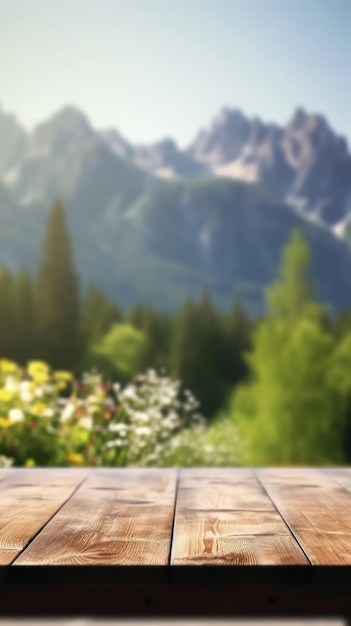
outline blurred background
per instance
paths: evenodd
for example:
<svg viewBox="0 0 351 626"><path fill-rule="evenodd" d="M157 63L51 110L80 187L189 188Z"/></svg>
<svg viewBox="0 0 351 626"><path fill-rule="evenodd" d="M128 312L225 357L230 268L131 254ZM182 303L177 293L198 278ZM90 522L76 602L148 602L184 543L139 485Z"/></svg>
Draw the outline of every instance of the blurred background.
<svg viewBox="0 0 351 626"><path fill-rule="evenodd" d="M347 465L351 458L351 192L350 40L351 6L349 0L245 0L204 0L200 3L169 0L80 0L49 3L44 0L0 0L1 63L0 135L0 466L126 466Z"/></svg>

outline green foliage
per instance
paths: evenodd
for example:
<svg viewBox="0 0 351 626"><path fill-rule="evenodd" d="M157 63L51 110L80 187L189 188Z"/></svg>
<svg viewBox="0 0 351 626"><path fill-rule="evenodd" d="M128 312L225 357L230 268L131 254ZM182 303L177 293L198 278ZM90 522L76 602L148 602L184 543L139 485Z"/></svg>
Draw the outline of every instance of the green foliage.
<svg viewBox="0 0 351 626"><path fill-rule="evenodd" d="M53 205L50 213L43 248L43 256L38 275L36 301L36 316L40 357L52 363L54 367L69 368L77 366L81 354L82 346L80 332L80 308L78 282L73 265L72 251L69 236L67 230L63 205L60 201L56 200Z"/></svg>
<svg viewBox="0 0 351 626"><path fill-rule="evenodd" d="M308 245L302 234L298 229L293 229L290 242L285 248L283 252L283 260L280 271L281 278L266 291L266 295L268 311L273 315L288 319L295 319L302 316L307 317L321 316L325 309L315 302L313 285L310 276L310 263L311 259L310 250Z"/></svg>
<svg viewBox="0 0 351 626"><path fill-rule="evenodd" d="M225 419L221 419L210 425L201 425L188 429L183 430L164 447L162 457L162 465L166 467L168 466L185 467L233 467L241 464L241 443L239 440L236 428L231 420Z"/></svg>
<svg viewBox="0 0 351 626"><path fill-rule="evenodd" d="M6 267L2 267L0 270L0 349L4 355L6 354L10 355L13 350L15 336L14 338L15 330L13 312L13 277L11 272Z"/></svg>
<svg viewBox="0 0 351 626"><path fill-rule="evenodd" d="M104 374L116 374L122 381L126 381L131 377L140 371L144 352L146 347L147 339L143 333L127 323L114 324L110 329L92 349L91 354L91 364L97 365L101 367Z"/></svg>
<svg viewBox="0 0 351 626"><path fill-rule="evenodd" d="M345 431L347 400L351 390L351 345L349 336L341 343L335 343L332 334L325 329L322 316L323 309L313 300L311 287L308 277L309 253L306 245L299 233L294 233L285 251L282 269L282 279L269 290L267 296L272 314L258 326L253 337L253 348L247 359L250 372L250 381L238 387L232 398L231 409L240 436L247 442L242 455L246 463L255 465L278 464L303 464L322 465L346 461L342 450Z"/></svg>
<svg viewBox="0 0 351 626"><path fill-rule="evenodd" d="M27 270L23 269L16 275L14 280L13 299L13 309L15 333L16 340L13 350L8 353L17 361L22 364L26 363L27 361L35 356L35 306L34 291L35 287L32 279Z"/></svg>
<svg viewBox="0 0 351 626"><path fill-rule="evenodd" d="M252 320L249 319L239 299L236 298L233 304L229 315L223 314L222 321L224 337L224 348L221 355L221 371L224 379L234 386L243 381L248 376L248 368L245 355L251 347L251 337L254 326Z"/></svg>
<svg viewBox="0 0 351 626"><path fill-rule="evenodd" d="M243 310L237 302L231 315L227 316L222 315L215 311L209 292L205 290L199 303L195 304L191 299L186 302L175 320L170 357L170 366L172 375L180 378L197 396L201 404L201 409L206 417L210 417L224 405L232 386L238 383L246 374L246 365L243 358L243 352L249 344L250 324Z"/></svg>
<svg viewBox="0 0 351 626"><path fill-rule="evenodd" d="M156 311L151 309L144 309L142 318L139 323L139 328L144 334L147 340L145 348L143 352L142 361L142 369L155 368L168 368L171 337L173 329L173 322L170 316L164 313Z"/></svg>
<svg viewBox="0 0 351 626"><path fill-rule="evenodd" d="M107 298L103 292L95 285L90 285L86 293L82 303L82 318L81 325L85 340L86 345L90 346L96 343L111 327L115 323L120 322L122 318L122 314L117 304Z"/></svg>

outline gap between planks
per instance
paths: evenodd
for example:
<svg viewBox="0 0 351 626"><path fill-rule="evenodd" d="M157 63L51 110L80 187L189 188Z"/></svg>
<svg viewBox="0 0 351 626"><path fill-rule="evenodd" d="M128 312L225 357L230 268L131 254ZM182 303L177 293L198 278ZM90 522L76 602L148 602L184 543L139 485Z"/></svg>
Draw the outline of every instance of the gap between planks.
<svg viewBox="0 0 351 626"><path fill-rule="evenodd" d="M266 468L257 470L259 479L281 515L313 565L351 565L351 551L350 547L351 539L351 494L345 485L351 485L351 475L349 471L339 473L338 480L331 471L314 468L285 468L281 470Z"/></svg>

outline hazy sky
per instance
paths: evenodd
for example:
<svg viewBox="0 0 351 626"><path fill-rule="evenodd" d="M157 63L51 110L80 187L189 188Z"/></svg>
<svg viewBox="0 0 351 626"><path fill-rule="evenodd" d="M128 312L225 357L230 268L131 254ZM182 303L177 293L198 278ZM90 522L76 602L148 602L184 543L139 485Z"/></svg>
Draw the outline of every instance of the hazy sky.
<svg viewBox="0 0 351 626"><path fill-rule="evenodd" d="M29 128L69 103L82 108L96 127L114 126L134 142L150 142L171 135L182 145L189 143L199 128L207 124L222 106L238 107L249 115L257 114L267 121L286 122L298 104L313 112L325 113L335 130L347 136L351 146L351 0L0 0L0 102L5 110L13 112Z"/></svg>

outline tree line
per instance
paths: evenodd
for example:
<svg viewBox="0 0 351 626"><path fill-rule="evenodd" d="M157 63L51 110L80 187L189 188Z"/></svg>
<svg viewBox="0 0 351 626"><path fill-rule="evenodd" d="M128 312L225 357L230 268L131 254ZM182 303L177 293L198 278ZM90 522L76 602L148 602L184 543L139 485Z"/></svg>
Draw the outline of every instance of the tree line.
<svg viewBox="0 0 351 626"><path fill-rule="evenodd" d="M177 313L171 315L137 303L126 311L104 294L97 285L92 285L82 294L74 265L73 250L67 226L64 205L57 199L50 210L43 244L42 257L36 277L31 276L25 268L15 273L4 267L0 268L0 354L23 365L31 358L43 359L55 368L72 370L78 377L86 368L97 367L109 378L124 382L139 372L151 367L165 368L168 373L182 381L199 399L202 411L208 418L221 407L235 385L246 377L247 369L244 355L249 348L253 323L238 300L234 302L231 311L225 313L215 310L209 291L205 290L199 303L189 298Z"/></svg>
<svg viewBox="0 0 351 626"><path fill-rule="evenodd" d="M93 284L82 294L74 266L73 253L62 203L56 200L49 215L41 262L35 278L23 269L15 273L4 267L0 269L0 355L24 364L30 359L43 359L55 368L72 370L78 378L85 370L95 367L108 379L125 383L147 368L164 369L194 393L200 402L200 411L215 425L222 416L231 420L244 443L243 458L247 464L317 464L340 463L351 460L351 310L332 316L327 308L317 301L310 276L310 251L300 232L294 232L284 251L279 279L267 290L267 312L261 319L251 320L238 299L227 312L215 310L209 291L205 290L199 302L189 298L175 314L167 314L138 303L124 311Z"/></svg>

